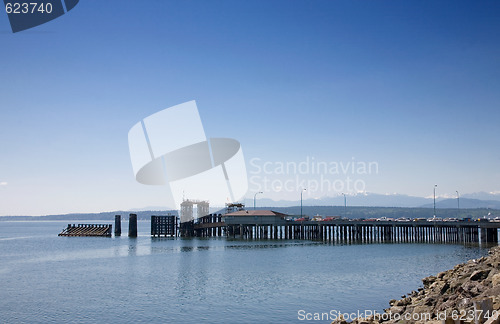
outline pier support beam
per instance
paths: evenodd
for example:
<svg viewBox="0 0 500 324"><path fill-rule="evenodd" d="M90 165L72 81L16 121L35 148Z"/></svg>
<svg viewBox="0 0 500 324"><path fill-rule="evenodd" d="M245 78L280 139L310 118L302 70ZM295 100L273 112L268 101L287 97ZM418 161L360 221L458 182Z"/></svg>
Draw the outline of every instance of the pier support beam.
<svg viewBox="0 0 500 324"><path fill-rule="evenodd" d="M121 215L115 215L115 230L114 232L115 236L121 236Z"/></svg>
<svg viewBox="0 0 500 324"><path fill-rule="evenodd" d="M487 228L481 227L480 230L480 239L482 243L497 243L498 241L498 229L494 228Z"/></svg>
<svg viewBox="0 0 500 324"><path fill-rule="evenodd" d="M129 217L129 231L128 236L131 237L137 237L137 215L135 214L130 214Z"/></svg>

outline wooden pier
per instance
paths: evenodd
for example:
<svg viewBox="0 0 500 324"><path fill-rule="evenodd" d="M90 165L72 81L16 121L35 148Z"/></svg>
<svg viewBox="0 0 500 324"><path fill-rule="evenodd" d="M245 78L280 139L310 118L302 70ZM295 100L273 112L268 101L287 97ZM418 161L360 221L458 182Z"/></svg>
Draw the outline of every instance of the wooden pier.
<svg viewBox="0 0 500 324"><path fill-rule="evenodd" d="M80 224L76 225L68 224L67 228L66 228L57 236L88 236L111 237L112 231L112 224Z"/></svg>
<svg viewBox="0 0 500 324"><path fill-rule="evenodd" d="M344 243L356 242L367 243L387 242L414 243L467 243L471 242L498 243L498 230L500 223L496 222L429 221L425 220L401 222L393 221L361 221L339 220L317 221L292 221L286 215L270 211L243 211L222 215L208 215L201 218L190 226L191 232L181 233L185 236L211 237L216 236L237 237L247 239L289 239L314 240Z"/></svg>

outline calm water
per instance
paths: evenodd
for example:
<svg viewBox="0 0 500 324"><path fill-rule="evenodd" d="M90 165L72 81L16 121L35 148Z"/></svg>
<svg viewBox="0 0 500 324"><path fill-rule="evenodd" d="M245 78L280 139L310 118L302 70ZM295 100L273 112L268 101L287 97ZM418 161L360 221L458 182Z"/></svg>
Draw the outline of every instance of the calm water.
<svg viewBox="0 0 500 324"><path fill-rule="evenodd" d="M333 311L350 312L367 309L381 311L389 306L387 302L421 286L421 278L452 267L458 263L485 255L488 250L477 247L456 245L410 244L337 245L304 241L249 241L218 239L152 239L149 235L149 222L139 222L139 236L136 240L124 236L115 238L61 237L56 236L69 222L0 222L0 306L1 322L9 323L66 322L84 323L97 322L122 323L148 322L179 323L265 323L298 322L298 310L315 313ZM126 230L129 226L125 221L121 227Z"/></svg>

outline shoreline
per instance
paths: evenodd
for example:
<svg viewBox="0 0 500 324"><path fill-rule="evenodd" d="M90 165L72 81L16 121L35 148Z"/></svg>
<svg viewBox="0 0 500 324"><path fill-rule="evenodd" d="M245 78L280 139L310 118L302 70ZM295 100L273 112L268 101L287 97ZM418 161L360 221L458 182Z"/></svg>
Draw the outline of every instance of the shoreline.
<svg viewBox="0 0 500 324"><path fill-rule="evenodd" d="M470 260L457 265L453 268L422 279L423 288L419 288L397 300L389 300L389 308L384 309L384 313L376 314L365 317L359 317L350 321L341 318L334 320L331 324L394 324L398 323L417 324L430 323L434 324L471 323L478 323L495 324L500 323L500 246L493 246L488 252L488 256Z"/></svg>

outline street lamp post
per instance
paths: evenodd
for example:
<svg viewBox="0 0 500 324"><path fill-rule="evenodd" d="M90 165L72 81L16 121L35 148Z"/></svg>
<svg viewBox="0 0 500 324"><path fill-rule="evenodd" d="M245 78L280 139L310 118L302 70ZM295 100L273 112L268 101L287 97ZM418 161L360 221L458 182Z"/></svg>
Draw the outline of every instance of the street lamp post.
<svg viewBox="0 0 500 324"><path fill-rule="evenodd" d="M434 219L436 216L436 191L437 183L434 187Z"/></svg>
<svg viewBox="0 0 500 324"><path fill-rule="evenodd" d="M307 190L304 188L301 190L301 219L303 216L303 201L302 196L303 198L303 192Z"/></svg>
<svg viewBox="0 0 500 324"><path fill-rule="evenodd" d="M458 217L460 212L459 196L459 191L456 191L457 195L457 205L458 209L457 207L458 211Z"/></svg>
<svg viewBox="0 0 500 324"><path fill-rule="evenodd" d="M264 192L261 191L256 193L255 192L254 199L254 211L256 208L256 196L257 194L261 194Z"/></svg>

